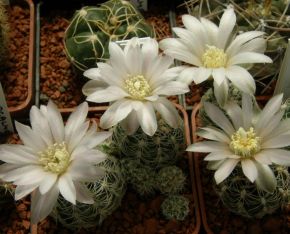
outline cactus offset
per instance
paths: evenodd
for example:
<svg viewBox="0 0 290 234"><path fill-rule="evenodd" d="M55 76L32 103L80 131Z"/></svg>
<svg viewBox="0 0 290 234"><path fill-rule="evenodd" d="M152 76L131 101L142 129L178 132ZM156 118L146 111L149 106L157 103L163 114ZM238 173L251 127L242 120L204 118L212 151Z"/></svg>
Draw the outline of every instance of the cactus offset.
<svg viewBox="0 0 290 234"><path fill-rule="evenodd" d="M134 37L154 37L154 32L151 26L147 24L143 17L128 1L120 0L111 0L102 4L98 7L88 6L84 7L75 13L65 33L65 50L68 58L78 69L83 71L92 67L96 67L98 62L104 62L109 58L108 45L110 41L125 40Z"/></svg>
<svg viewBox="0 0 290 234"><path fill-rule="evenodd" d="M97 165L105 170L105 176L100 179L94 183L88 183L87 186L91 193L93 194L94 204L86 204L77 202L76 206L67 201L61 196L59 197L56 205L51 215L59 222L63 224L66 227L72 229L90 228L95 226L101 224L104 219L120 206L124 193L125 195L126 185L125 180L121 171L120 164L118 160L112 156L109 156L105 161Z"/></svg>
<svg viewBox="0 0 290 234"><path fill-rule="evenodd" d="M186 178L181 169L176 166L168 166L159 170L158 174L157 172L156 186L160 191L161 193L169 195L177 194L181 192L184 188L185 184L185 180Z"/></svg>
<svg viewBox="0 0 290 234"><path fill-rule="evenodd" d="M217 192L224 205L231 211L245 217L252 218L260 218L267 214L270 214L285 205L289 202L290 192L289 188L290 182L290 175L287 167L277 166L272 167L277 180L277 187L273 193L269 193L258 189L255 183L251 183L244 175L242 171L241 167L237 167L233 172L225 181L218 185L214 185Z"/></svg>
<svg viewBox="0 0 290 234"><path fill-rule="evenodd" d="M183 196L181 195L171 195L165 199L161 205L161 209L162 213L166 219L173 219L181 221L185 219L189 212L189 200Z"/></svg>

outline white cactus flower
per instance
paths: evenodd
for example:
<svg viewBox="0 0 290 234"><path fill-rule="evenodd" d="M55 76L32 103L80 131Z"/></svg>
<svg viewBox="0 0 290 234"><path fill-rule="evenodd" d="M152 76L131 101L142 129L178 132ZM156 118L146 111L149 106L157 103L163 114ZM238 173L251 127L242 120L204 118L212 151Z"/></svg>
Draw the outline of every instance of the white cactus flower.
<svg viewBox="0 0 290 234"><path fill-rule="evenodd" d="M47 106L41 106L39 110L35 105L31 109L30 114L31 128L18 122L15 125L20 138L24 145L16 145L6 144L0 145L0 160L6 162L0 166L0 179L4 181L11 182L17 186L15 192L15 199L18 200L34 191L32 198L32 210L31 219L32 223L36 223L40 221L50 214L57 200L59 193L69 202L76 204L76 200L80 202L90 204L94 202L89 191L82 182L94 182L103 175L104 171L95 165L106 159L106 155L94 148L99 144L112 135L110 132L97 132L96 122L89 127L89 121L86 121L88 110L88 106L86 102L78 106L75 111L71 114L65 127L60 113L55 105L50 101Z"/></svg>
<svg viewBox="0 0 290 234"><path fill-rule="evenodd" d="M188 64L192 65L185 69L180 75L179 79L189 84L193 81L197 84L209 79L213 79L214 91L218 103L223 106L227 102L228 88L228 80L232 82L238 89L246 93L254 95L256 87L255 82L252 76L245 67L245 64L262 63L271 63L272 61L269 57L263 54L266 48L266 41L262 37L265 32L257 31L251 31L243 33L237 36L233 35L233 30L236 24L236 17L233 8L227 8L221 18L219 26L204 18L198 19L190 15L183 15L182 20L185 28L174 27L173 30L179 38L168 38L161 41L160 46L164 53Z"/></svg>
<svg viewBox="0 0 290 234"><path fill-rule="evenodd" d="M155 133L157 126L155 111L159 112L164 120L172 127L177 127L179 122L179 117L175 108L171 102L165 98L166 96L183 94L189 91L186 84L175 79L183 68L179 67L168 68L173 64L173 58L159 54L158 42L154 39L149 39L140 45L137 38L131 38L128 42L124 49L114 42L110 42L109 46L110 58L107 63L98 63L98 68L93 68L84 72L84 76L92 79L86 83L83 88L83 93L87 96L87 101L99 103L108 102L113 102L101 118L100 126L105 129L113 126L122 121L122 124L129 134L134 133L140 125L145 134L152 136Z"/></svg>
<svg viewBox="0 0 290 234"><path fill-rule="evenodd" d="M271 192L275 189L277 183L274 174L269 165L274 164L285 166L290 166L290 152L284 148L290 145L290 119L281 120L285 111L281 108L282 100L282 95L273 97L259 114L255 114L252 100L249 96L244 94L242 101L242 107L234 103L229 104L227 109L228 119L221 109L210 103L205 103L204 108L206 113L209 117L218 127L203 127L196 133L200 136L211 141L204 141L193 144L187 148L188 151L199 152L210 152L204 159L209 162L209 167L216 171L214 176L217 184L225 180L232 172L236 166L240 163L244 174L251 182L256 182L259 188L266 191Z"/></svg>

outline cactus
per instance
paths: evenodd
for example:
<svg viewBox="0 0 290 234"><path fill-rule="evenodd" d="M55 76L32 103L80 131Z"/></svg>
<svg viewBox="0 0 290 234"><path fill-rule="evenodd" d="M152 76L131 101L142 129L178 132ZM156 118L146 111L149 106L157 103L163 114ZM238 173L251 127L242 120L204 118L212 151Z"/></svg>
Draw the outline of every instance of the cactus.
<svg viewBox="0 0 290 234"><path fill-rule="evenodd" d="M185 185L185 176L182 171L181 169L176 166L169 166L167 167L161 168L157 174L156 184L156 188L158 188L159 189L161 193L169 195L177 194L183 190Z"/></svg>
<svg viewBox="0 0 290 234"><path fill-rule="evenodd" d="M92 6L86 6L76 12L73 17L65 33L65 50L68 58L75 67L82 71L92 67L96 67L98 62L104 62L109 58L108 45L110 41L125 40L134 37L154 37L154 32L151 26L146 22L142 16L128 1L122 0L111 0L102 4L98 7Z"/></svg>
<svg viewBox="0 0 290 234"><path fill-rule="evenodd" d="M128 135L122 127L118 124L114 129L112 139L113 144L112 146L118 154L118 157L123 158L129 158L138 160L142 164L150 167L157 170L165 166L174 165L178 160L183 153L185 149L185 140L184 131L182 123L180 123L179 127L175 129L170 127L163 119L159 118L158 121L158 128L156 132L152 137L145 134L140 127L133 135Z"/></svg>
<svg viewBox="0 0 290 234"><path fill-rule="evenodd" d="M171 195L165 199L161 205L161 209L162 213L166 219L173 219L181 221L185 219L189 212L189 200L183 196L181 195Z"/></svg>
<svg viewBox="0 0 290 234"><path fill-rule="evenodd" d="M141 196L149 196L154 195L155 191L155 184L156 172L150 167L142 164L137 160L135 160L131 158L124 158L126 159L121 159L121 163L123 171L128 183L132 185L133 189Z"/></svg>
<svg viewBox="0 0 290 234"><path fill-rule="evenodd" d="M260 218L267 214L270 214L285 205L289 202L290 194L289 186L290 184L290 176L287 167L279 166L273 166L272 169L273 170L277 180L277 185L276 190L272 193L268 193L264 191L258 189L255 183L251 183L243 174L241 167L242 166L238 166L233 172L225 181L218 185L214 185L215 189L223 203L229 210L242 216L250 218Z"/></svg>
<svg viewBox="0 0 290 234"><path fill-rule="evenodd" d="M105 170L105 176L100 179L94 183L88 183L87 186L93 195L95 203L93 204L86 204L77 202L76 206L67 201L61 196L59 197L56 205L51 215L58 221L66 227L72 229L90 228L101 224L104 219L120 206L124 193L125 195L126 185L125 180L121 171L120 164L118 160L112 156L109 156L105 161L97 165Z"/></svg>
<svg viewBox="0 0 290 234"><path fill-rule="evenodd" d="M0 64L1 64L6 60L8 47L9 37L8 32L9 34L9 27L7 14L6 10L6 6L3 1L0 1Z"/></svg>
<svg viewBox="0 0 290 234"><path fill-rule="evenodd" d="M260 94L268 94L274 90L268 89L273 85L274 81L278 76L285 50L287 46L287 32L289 35L290 29L290 18L288 14L289 12L289 1L281 0L249 0L245 1L237 0L207 0L203 1L195 0L188 0L182 5L187 8L188 13L198 17L205 17L213 21L219 22L219 19L222 14L224 9L230 4L234 7L237 17L237 32L243 32L257 30L266 32L267 48L265 54L271 57L274 63L266 65L262 64L256 64L250 68L249 72L252 74L256 81Z"/></svg>

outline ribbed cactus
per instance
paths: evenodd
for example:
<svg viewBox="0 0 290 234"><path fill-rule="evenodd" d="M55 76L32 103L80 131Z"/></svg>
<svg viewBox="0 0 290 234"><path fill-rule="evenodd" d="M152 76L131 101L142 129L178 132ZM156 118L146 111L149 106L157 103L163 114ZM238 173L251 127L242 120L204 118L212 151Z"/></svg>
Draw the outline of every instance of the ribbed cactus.
<svg viewBox="0 0 290 234"><path fill-rule="evenodd" d="M170 127L163 119L159 118L158 121L158 128L156 132L152 137L145 134L140 127L133 135L128 135L122 127L118 124L114 129L112 139L112 146L115 150L120 158L130 158L135 160L139 160L140 163L144 165L149 166L155 170L157 170L165 166L174 165L182 155L185 149L185 142L184 129L181 120L179 127L175 129Z"/></svg>
<svg viewBox="0 0 290 234"><path fill-rule="evenodd" d="M237 22L236 33L256 30L266 32L265 37L267 41L267 48L265 54L271 57L274 62L265 66L264 64L256 64L251 67L249 71L257 81L257 85L259 94L269 93L269 87L272 84L273 80L277 78L286 47L287 47L287 40L289 36L290 30L289 1L283 0L249 0L245 1L239 0L207 0L203 1L189 0L182 4L186 7L189 14L199 17L205 17L218 23L224 9L229 5L233 6L235 10L237 18Z"/></svg>
<svg viewBox="0 0 290 234"><path fill-rule="evenodd" d="M118 160L112 156L109 156L106 160L98 165L98 166L106 170L105 176L100 179L94 183L88 183L87 186L93 195L95 203L91 205L77 202L76 206L67 201L61 196L60 196L54 209L51 215L57 220L55 221L62 223L66 227L72 229L79 229L84 228L86 229L101 224L104 219L120 206L122 198L125 193L126 187L125 179L121 171L120 164Z"/></svg>
<svg viewBox="0 0 290 234"><path fill-rule="evenodd" d="M181 195L171 195L165 199L161 205L161 210L166 219L173 219L181 221L185 219L189 212L189 200L183 196Z"/></svg>
<svg viewBox="0 0 290 234"><path fill-rule="evenodd" d="M182 170L176 166L168 166L159 170L157 174L156 183L156 187L161 193L169 195L177 194L181 192L184 189L185 183L186 178Z"/></svg>
<svg viewBox="0 0 290 234"><path fill-rule="evenodd" d="M9 27L7 14L6 7L8 6L4 5L3 1L0 1L0 64L2 64L5 60L7 56L7 52L9 40Z"/></svg>
<svg viewBox="0 0 290 234"><path fill-rule="evenodd" d="M65 33L65 49L68 59L80 70L85 70L92 67L96 67L96 62L103 62L109 58L108 45L110 41L125 40L134 37L154 37L154 32L152 27L147 23L143 17L128 1L122 0L110 0L97 7L95 6L86 6L76 12L73 17Z"/></svg>
<svg viewBox="0 0 290 234"><path fill-rule="evenodd" d="M139 160L135 160L131 158L123 158L125 159L121 159L121 163L123 172L126 178L128 183L132 185L133 189L141 196L149 196L154 194L156 190L155 186L156 174L155 170L148 166L143 164L141 164Z"/></svg>
<svg viewBox="0 0 290 234"><path fill-rule="evenodd" d="M233 212L245 217L252 218L260 218L267 214L270 214L285 205L289 202L290 194L290 176L288 170L288 168L280 166L273 166L272 168L276 177L277 181L277 187L273 193L269 193L258 189L255 183L251 183L244 175L242 171L241 167L237 167L233 172L225 181L218 185L214 185L217 192L224 205Z"/></svg>

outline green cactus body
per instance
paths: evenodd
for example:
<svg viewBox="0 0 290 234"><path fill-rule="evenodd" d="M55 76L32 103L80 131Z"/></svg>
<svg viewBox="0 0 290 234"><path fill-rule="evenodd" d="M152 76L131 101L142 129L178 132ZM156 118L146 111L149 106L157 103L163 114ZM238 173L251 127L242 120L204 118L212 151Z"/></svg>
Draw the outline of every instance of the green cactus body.
<svg viewBox="0 0 290 234"><path fill-rule="evenodd" d="M169 195L177 194L181 192L184 188L185 184L185 180L186 178L181 169L176 166L168 166L159 170L157 174L156 184L156 188L158 188L161 193Z"/></svg>
<svg viewBox="0 0 290 234"><path fill-rule="evenodd" d="M8 47L9 37L9 27L7 13L6 9L6 5L3 4L3 1L0 1L0 63L2 64L6 60Z"/></svg>
<svg viewBox="0 0 290 234"><path fill-rule="evenodd" d="M123 173L126 177L128 182L132 185L133 189L138 192L139 195L144 197L154 195L156 190L155 180L156 178L156 172L151 167L141 164L139 160L135 160L131 158L123 158L125 159L121 159L121 163L123 171Z"/></svg>
<svg viewBox="0 0 290 234"><path fill-rule="evenodd" d="M79 70L83 71L92 67L96 67L97 62L104 62L109 58L108 45L110 41L125 40L134 37L154 37L154 32L152 27L147 23L143 17L128 1L120 0L111 0L102 4L98 7L88 6L84 7L75 13L65 33L65 50L68 58Z"/></svg>
<svg viewBox="0 0 290 234"><path fill-rule="evenodd" d="M217 192L224 205L231 211L245 217L252 218L260 218L267 214L270 214L288 203L290 194L289 186L290 184L290 176L287 168L280 166L273 166L272 168L274 171L277 181L277 187L273 193L268 193L264 191L258 189L255 183L251 183L244 175L242 171L241 167L237 167L229 177L225 181L218 185L214 185Z"/></svg>
<svg viewBox="0 0 290 234"><path fill-rule="evenodd" d="M61 196L59 197L56 205L51 215L59 222L63 224L66 227L72 229L90 228L95 226L101 224L104 219L120 206L123 197L125 193L126 187L125 179L123 175L121 170L119 161L115 158L113 156L109 156L106 160L98 165L105 170L105 176L100 179L94 183L88 183L87 186L91 193L93 194L94 204L86 204L77 202L76 206L67 201Z"/></svg>
<svg viewBox="0 0 290 234"><path fill-rule="evenodd" d="M162 213L166 219L173 219L181 221L185 219L189 212L189 200L183 196L181 195L171 195L165 199L161 205L161 209Z"/></svg>
<svg viewBox="0 0 290 234"><path fill-rule="evenodd" d="M157 170L165 166L174 165L178 160L183 153L186 147L185 142L184 130L181 122L179 127L175 129L166 124L164 120L160 118L158 121L158 128L156 132L152 137L145 134L140 127L133 135L128 135L122 127L118 125L114 128L112 140L114 148L120 158L130 158L135 160L139 160L140 163L144 165L149 166L155 170Z"/></svg>
<svg viewBox="0 0 290 234"><path fill-rule="evenodd" d="M179 127L175 129L166 124L164 120L158 117L158 128L156 132L153 136L149 136L144 133L140 127L133 135L128 135L121 125L117 125L114 129L112 139L112 144L111 146L116 155L121 159L124 173L128 181L137 192L142 196L152 195L156 190L156 174L158 170L166 166L175 165L182 155L186 147L183 125L181 120Z"/></svg>

